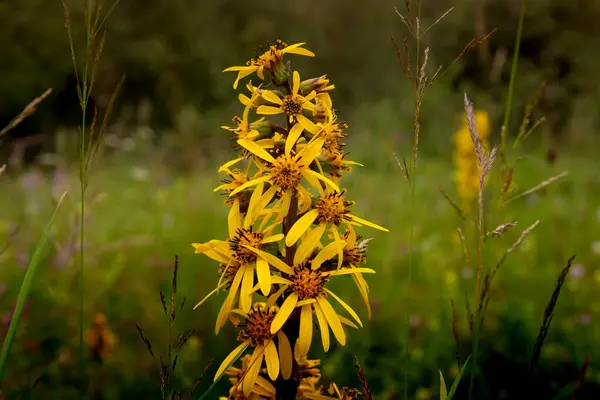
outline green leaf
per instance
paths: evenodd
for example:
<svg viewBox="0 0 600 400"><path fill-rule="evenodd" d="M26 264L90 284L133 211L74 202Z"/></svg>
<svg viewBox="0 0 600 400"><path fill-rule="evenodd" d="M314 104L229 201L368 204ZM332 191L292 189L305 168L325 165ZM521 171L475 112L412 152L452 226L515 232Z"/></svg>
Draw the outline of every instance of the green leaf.
<svg viewBox="0 0 600 400"><path fill-rule="evenodd" d="M5 339L2 348L0 355L0 383L6 372L8 360L20 318L31 289L35 275L39 266L43 250L45 246L50 229L53 224L55 217L60 206L67 193L68 192L64 192L59 201L44 231L42 236L37 244L23 280L17 299L11 322Z"/></svg>
<svg viewBox="0 0 600 400"><path fill-rule="evenodd" d="M470 359L470 355L461 368L458 375L454 381L447 398L446 400L451 400L453 397L457 389L461 379L465 371Z"/></svg>
<svg viewBox="0 0 600 400"><path fill-rule="evenodd" d="M448 393L445 381L442 373L440 369L439 373L440 375L440 400L447 400L448 394Z"/></svg>

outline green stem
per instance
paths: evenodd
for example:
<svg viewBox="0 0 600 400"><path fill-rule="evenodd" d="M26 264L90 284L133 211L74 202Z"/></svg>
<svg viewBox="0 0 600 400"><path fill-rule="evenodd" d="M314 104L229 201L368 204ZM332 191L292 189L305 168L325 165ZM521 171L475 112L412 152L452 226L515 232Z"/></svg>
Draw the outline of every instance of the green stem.
<svg viewBox="0 0 600 400"><path fill-rule="evenodd" d="M526 1L525 0L521 0L517 34L515 42L511 71L507 101L505 109L504 119L501 134L501 142L500 155L503 168L506 164L506 157L507 135L508 125L510 121L510 116L511 112L515 81L517 72L520 49Z"/></svg>

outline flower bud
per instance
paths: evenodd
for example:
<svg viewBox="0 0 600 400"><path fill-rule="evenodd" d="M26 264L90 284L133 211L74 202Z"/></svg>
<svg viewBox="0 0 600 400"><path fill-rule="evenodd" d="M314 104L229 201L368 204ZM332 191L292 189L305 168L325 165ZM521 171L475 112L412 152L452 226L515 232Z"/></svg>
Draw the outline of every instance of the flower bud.
<svg viewBox="0 0 600 400"><path fill-rule="evenodd" d="M309 79L305 80L300 83L300 91L305 95L306 95L314 90L318 93L329 91L334 89L336 85L330 85L328 79L326 79L326 75L322 75L324 76Z"/></svg>

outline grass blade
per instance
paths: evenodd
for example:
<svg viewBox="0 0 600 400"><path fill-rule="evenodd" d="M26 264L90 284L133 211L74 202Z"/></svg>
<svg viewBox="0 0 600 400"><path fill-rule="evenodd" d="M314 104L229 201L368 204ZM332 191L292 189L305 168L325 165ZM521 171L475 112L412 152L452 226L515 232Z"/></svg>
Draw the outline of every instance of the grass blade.
<svg viewBox="0 0 600 400"><path fill-rule="evenodd" d="M12 319L5 339L2 348L0 355L0 382L2 381L7 367L8 359L17 329L20 318L33 283L34 278L38 268L51 226L52 226L58 210L67 193L68 192L64 192L59 201L35 249L24 278L18 296Z"/></svg>
<svg viewBox="0 0 600 400"><path fill-rule="evenodd" d="M463 376L470 359L470 355L461 368L455 380L454 381L446 399L447 400L452 400L453 397L457 389L462 377Z"/></svg>

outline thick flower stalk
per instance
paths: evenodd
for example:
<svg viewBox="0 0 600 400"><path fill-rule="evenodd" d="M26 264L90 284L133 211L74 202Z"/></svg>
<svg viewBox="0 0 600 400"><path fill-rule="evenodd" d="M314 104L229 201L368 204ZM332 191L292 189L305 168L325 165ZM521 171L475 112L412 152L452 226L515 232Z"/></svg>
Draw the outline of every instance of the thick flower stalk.
<svg viewBox="0 0 600 400"><path fill-rule="evenodd" d="M464 119L460 128L454 135L455 149L454 155L455 173L455 181L458 194L462 201L462 207L467 211L471 209L472 203L478 196L479 188L479 176L477 158L466 119ZM479 138L485 147L489 149L489 143L488 139L490 132L490 123L488 113L482 110L476 110L474 113L476 126L478 127Z"/></svg>
<svg viewBox="0 0 600 400"><path fill-rule="evenodd" d="M292 54L313 57L313 53L303 47L304 43L289 45L278 42L243 66L227 68L224 72L237 72L234 89L243 78L256 74L262 83L255 87L250 80L238 98L243 108L242 117L233 117L234 126L223 126L232 136L238 156L218 169L227 176L216 190L224 193L228 208L228 237L193 244L196 253L205 255L218 263L219 278L215 288L196 307L216 293L225 292L215 326L216 333L229 322L239 329L238 345L222 362L215 376L229 375L232 386L229 394L236 399L347 399L358 398L359 392L345 388L341 392L334 383L327 390L316 386L320 377L319 362L307 358L314 338L319 338L324 350L329 351L333 340L343 347L347 341L347 327L358 328L364 325L355 310L329 288L331 280L351 277L371 317L368 297L369 289L363 274L376 272L363 266L366 261L366 241L361 241L356 228L367 227L387 232L386 228L357 216L339 181L359 163L348 160L343 148L347 125L339 121L329 94L336 87L324 76L304 80L283 58ZM241 358L241 368L233 366Z"/></svg>

